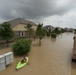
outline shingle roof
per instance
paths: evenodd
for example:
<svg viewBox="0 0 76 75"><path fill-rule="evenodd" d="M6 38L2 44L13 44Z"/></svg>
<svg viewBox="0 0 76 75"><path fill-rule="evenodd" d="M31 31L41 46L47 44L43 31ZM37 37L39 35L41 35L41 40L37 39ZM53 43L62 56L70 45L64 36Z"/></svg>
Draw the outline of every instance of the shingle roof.
<svg viewBox="0 0 76 75"><path fill-rule="evenodd" d="M26 20L23 18L18 18L10 21L8 21L12 26L12 27L16 26L16 25L21 23L26 24L30 23L32 25L36 25L34 22Z"/></svg>
<svg viewBox="0 0 76 75"><path fill-rule="evenodd" d="M49 28L56 28L51 25L47 25L43 27L46 29Z"/></svg>

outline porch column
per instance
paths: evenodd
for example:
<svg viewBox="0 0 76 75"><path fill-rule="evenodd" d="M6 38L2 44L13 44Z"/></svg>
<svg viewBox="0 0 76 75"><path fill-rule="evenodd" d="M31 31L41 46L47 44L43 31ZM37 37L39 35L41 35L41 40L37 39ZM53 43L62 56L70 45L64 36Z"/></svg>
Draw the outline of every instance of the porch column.
<svg viewBox="0 0 76 75"><path fill-rule="evenodd" d="M19 32L19 38L20 36L20 30Z"/></svg>

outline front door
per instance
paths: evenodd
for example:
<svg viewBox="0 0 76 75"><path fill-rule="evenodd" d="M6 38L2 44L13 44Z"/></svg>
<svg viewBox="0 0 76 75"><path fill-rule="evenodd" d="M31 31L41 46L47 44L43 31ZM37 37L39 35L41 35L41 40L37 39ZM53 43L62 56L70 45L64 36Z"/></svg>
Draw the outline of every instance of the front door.
<svg viewBox="0 0 76 75"><path fill-rule="evenodd" d="M24 35L25 37L24 32L20 32L20 37L24 37Z"/></svg>

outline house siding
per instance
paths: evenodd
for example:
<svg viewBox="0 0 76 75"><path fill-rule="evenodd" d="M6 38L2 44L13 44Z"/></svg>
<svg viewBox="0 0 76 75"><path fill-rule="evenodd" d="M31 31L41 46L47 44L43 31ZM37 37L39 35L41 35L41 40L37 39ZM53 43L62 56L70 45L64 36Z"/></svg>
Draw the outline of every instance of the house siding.
<svg viewBox="0 0 76 75"><path fill-rule="evenodd" d="M15 33L15 37L17 38L24 37L28 37L35 36L35 32L37 28L37 26L33 25L32 24L32 29L34 29L34 32L29 35L29 32L27 30L27 25L23 24L19 24L12 28L12 29Z"/></svg>

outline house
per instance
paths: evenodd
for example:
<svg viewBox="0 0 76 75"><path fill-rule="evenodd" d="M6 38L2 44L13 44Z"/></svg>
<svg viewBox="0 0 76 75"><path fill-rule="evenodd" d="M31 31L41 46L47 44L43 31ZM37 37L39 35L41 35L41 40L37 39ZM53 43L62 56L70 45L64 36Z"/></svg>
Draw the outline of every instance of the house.
<svg viewBox="0 0 76 75"><path fill-rule="evenodd" d="M74 32L74 29L72 28L64 28L65 31L70 32Z"/></svg>
<svg viewBox="0 0 76 75"><path fill-rule="evenodd" d="M74 29L73 28L69 28L69 32L74 32Z"/></svg>
<svg viewBox="0 0 76 75"><path fill-rule="evenodd" d="M37 26L34 22L26 20L23 18L19 18L15 19L7 22L11 24L12 29L15 33L15 37L20 38L21 37L25 37L34 36L35 34L35 33ZM27 24L31 24L32 25L32 29L35 31L33 33L29 35L29 33L27 29Z"/></svg>
<svg viewBox="0 0 76 75"><path fill-rule="evenodd" d="M51 31L51 32L56 28L51 25L47 25L43 27L46 31L52 30Z"/></svg>
<svg viewBox="0 0 76 75"><path fill-rule="evenodd" d="M10 40L10 42L13 41L15 41L13 40L16 38L27 37L35 36L35 32L37 28L37 26L34 22L26 20L23 18L18 18L13 20L7 21L7 22L11 24L11 27L14 32L15 33L15 38L13 38L13 39ZM27 28L27 24L31 24L33 26L31 27L33 30L32 34L31 32L30 34L30 36L28 31ZM6 43L6 41L5 41L0 38L0 44Z"/></svg>
<svg viewBox="0 0 76 75"><path fill-rule="evenodd" d="M64 30L68 32L69 30L69 28L64 28Z"/></svg>

